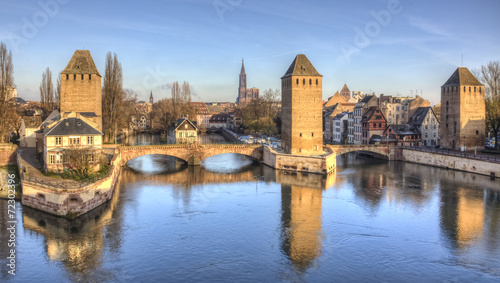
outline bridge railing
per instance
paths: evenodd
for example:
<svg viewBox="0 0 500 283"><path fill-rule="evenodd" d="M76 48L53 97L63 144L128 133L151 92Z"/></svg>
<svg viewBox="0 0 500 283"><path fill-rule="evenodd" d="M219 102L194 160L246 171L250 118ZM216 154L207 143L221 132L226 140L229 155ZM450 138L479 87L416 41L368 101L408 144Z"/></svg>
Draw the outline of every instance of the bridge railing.
<svg viewBox="0 0 500 283"><path fill-rule="evenodd" d="M446 149L442 149L430 147L416 147L402 146L398 146L398 148L418 151L435 153L440 154L459 157L467 158L476 160L480 160L497 163L500 163L500 157L490 155L481 153L478 154L470 152L464 151L459 151Z"/></svg>

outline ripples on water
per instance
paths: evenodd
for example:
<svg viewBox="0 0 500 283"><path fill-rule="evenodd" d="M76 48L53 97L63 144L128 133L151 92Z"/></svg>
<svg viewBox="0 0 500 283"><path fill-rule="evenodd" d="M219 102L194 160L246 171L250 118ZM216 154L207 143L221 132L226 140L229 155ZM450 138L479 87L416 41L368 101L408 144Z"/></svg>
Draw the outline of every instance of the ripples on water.
<svg viewBox="0 0 500 283"><path fill-rule="evenodd" d="M182 161L157 155L129 160L130 169L123 169L119 186L110 202L74 221L69 221L18 205L17 256L19 260L17 276L10 278L5 269L5 221L6 201L1 201L2 244L0 248L1 280L53 282L69 281L88 282L153 282L176 281L187 282L288 281L329 282L333 281L352 282L378 281L389 282L498 282L500 278L500 182L482 176L405 163L355 158L354 154L339 158L337 172L327 178L312 174L286 174L256 163L239 155L228 154L208 158L199 167L187 167Z"/></svg>

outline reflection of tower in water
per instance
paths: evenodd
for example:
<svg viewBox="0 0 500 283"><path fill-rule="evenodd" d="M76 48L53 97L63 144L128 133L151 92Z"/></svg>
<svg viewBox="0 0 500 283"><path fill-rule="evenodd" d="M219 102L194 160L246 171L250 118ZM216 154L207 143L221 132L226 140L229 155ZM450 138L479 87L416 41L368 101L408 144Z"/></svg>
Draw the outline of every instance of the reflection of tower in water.
<svg viewBox="0 0 500 283"><path fill-rule="evenodd" d="M312 263L321 253L321 234L322 190L318 189L282 184L282 208L281 223L282 227L281 238L281 248L286 255L299 270L304 271L310 267Z"/></svg>
<svg viewBox="0 0 500 283"><path fill-rule="evenodd" d="M463 249L467 247L472 242L482 236L484 227L485 213L484 194L483 190L477 190L466 188L459 188L456 190L441 191L441 205L440 210L442 230L452 246L456 248Z"/></svg>

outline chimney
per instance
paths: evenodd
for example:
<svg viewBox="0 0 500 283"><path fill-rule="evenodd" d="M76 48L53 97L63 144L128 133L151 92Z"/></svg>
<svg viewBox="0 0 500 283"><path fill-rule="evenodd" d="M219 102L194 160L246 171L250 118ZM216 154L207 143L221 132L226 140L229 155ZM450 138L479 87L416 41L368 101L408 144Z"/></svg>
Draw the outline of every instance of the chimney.
<svg viewBox="0 0 500 283"><path fill-rule="evenodd" d="M76 118L79 119L80 119L80 114L78 111L76 114Z"/></svg>

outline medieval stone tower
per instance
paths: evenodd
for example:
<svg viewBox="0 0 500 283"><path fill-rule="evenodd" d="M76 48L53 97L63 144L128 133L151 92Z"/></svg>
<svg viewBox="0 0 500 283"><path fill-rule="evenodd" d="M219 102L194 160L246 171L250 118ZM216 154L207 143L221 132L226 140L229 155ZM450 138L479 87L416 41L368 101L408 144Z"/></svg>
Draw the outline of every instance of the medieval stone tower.
<svg viewBox="0 0 500 283"><path fill-rule="evenodd" d="M465 146L467 150L480 149L484 149L485 141L485 100L484 87L466 67L459 67L441 88L441 114L440 129L441 147L451 149L460 149L460 147Z"/></svg>
<svg viewBox="0 0 500 283"><path fill-rule="evenodd" d="M102 131L102 108L101 85L101 77L95 65L89 50L76 50L67 66L61 73L61 96L60 109L61 113L66 112L77 112L96 123L99 131Z"/></svg>
<svg viewBox="0 0 500 283"><path fill-rule="evenodd" d="M295 59L285 74L281 79L282 87L282 145L288 154L307 155L319 155L323 153L322 109L322 75L318 73L314 67L304 54L298 54Z"/></svg>

